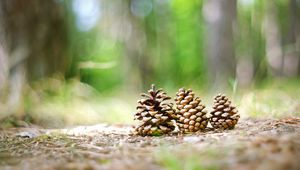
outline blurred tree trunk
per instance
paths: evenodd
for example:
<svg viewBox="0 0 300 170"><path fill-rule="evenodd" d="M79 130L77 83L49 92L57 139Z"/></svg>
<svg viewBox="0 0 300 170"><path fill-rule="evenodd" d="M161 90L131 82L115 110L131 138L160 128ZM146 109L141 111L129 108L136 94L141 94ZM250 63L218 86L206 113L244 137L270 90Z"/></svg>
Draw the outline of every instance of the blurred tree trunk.
<svg viewBox="0 0 300 170"><path fill-rule="evenodd" d="M0 0L0 9L1 13L0 18L0 42L2 43L0 46L0 58L1 62L0 77L1 84L4 82L3 84L7 84L5 88L0 87L1 93L8 92L6 99L8 107L13 109L13 113L17 109L22 97L23 90L28 80L32 80L48 76L57 72L64 72L66 68L66 63L67 31L64 19L64 13L63 6L58 1L52 0L43 1L35 0L29 0L25 1L21 0Z"/></svg>
<svg viewBox="0 0 300 170"><path fill-rule="evenodd" d="M130 23L131 27L131 32L129 36L125 41L125 60L127 60L127 66L125 66L126 73L127 72L126 76L131 75L133 76L127 77L126 78L126 88L131 91L141 90L145 90L149 87L146 87L149 83L152 72L152 68L150 65L151 61L149 61L149 59L146 54L147 46L147 36L145 32L145 28L143 20L129 14L128 19Z"/></svg>
<svg viewBox="0 0 300 170"><path fill-rule="evenodd" d="M102 13L104 16L101 25L101 30L104 34L108 34L112 39L123 42L124 44L124 54L122 60L122 73L124 80L123 87L125 91L130 91L135 92L148 87L147 87L150 81L153 70L150 60L146 53L147 47L147 39L145 22L144 18L139 18L133 15L131 9L131 0L124 0L122 1L102 1L103 9ZM119 14L117 16L115 11Z"/></svg>
<svg viewBox="0 0 300 170"><path fill-rule="evenodd" d="M208 24L208 35L207 39L208 43L208 69L210 74L209 76L210 80L214 83L215 87L214 88L220 89L226 87L230 79L234 79L235 75L236 65L235 60L234 37L233 29L236 20L237 2L236 0L225 1L223 0L211 0L207 1L204 7L204 16Z"/></svg>
<svg viewBox="0 0 300 170"><path fill-rule="evenodd" d="M292 77L297 75L299 66L300 59L299 44L296 42L300 43L300 39L299 28L300 30L299 23L299 12L298 3L294 0L290 0L288 4L289 13L288 16L289 24L287 25L288 29L287 35L283 37L285 37L285 39L283 39L284 43L283 47L284 51L284 56L283 71L285 76L287 76Z"/></svg>
<svg viewBox="0 0 300 170"><path fill-rule="evenodd" d="M129 25L130 23L130 33L126 39L125 37L125 52L126 58L130 64L127 67L130 67L126 75L135 75L135 77L127 77L126 84L128 90L134 91L139 90L137 91L145 90L149 88L152 81L153 70L152 59L153 56L148 56L150 51L151 46L149 39L151 35L147 35L147 32L149 32L146 22L148 21L143 17L139 17L134 15L130 9L133 2L129 0L129 5L127 19ZM124 32L125 36L127 34Z"/></svg>
<svg viewBox="0 0 300 170"><path fill-rule="evenodd" d="M5 34L3 26L0 25L0 104L2 103L3 103L4 98L5 94L5 89L7 88L8 74L8 66L9 66L8 62L8 58L6 49L4 40L5 38ZM3 23L3 10L1 10L0 11L0 23ZM3 108L1 105L0 106L0 108ZM0 10L1 8L1 6L0 5ZM1 3L0 4L1 5Z"/></svg>
<svg viewBox="0 0 300 170"><path fill-rule="evenodd" d="M0 109L4 107L2 105L1 107L1 103L3 103L6 95L6 91L8 79L8 66L9 66L8 62L8 58L7 54L6 49L4 46L4 44L1 40L3 40L3 35L0 35L1 37L0 39ZM0 27L0 33L3 32L2 29L2 27ZM0 18L1 20L1 16ZM0 111L1 113L1 109Z"/></svg>
<svg viewBox="0 0 300 170"><path fill-rule="evenodd" d="M269 71L272 75L277 76L282 76L283 74L283 66L284 62L282 49L281 44L281 36L280 31L278 26L277 9L275 5L276 1L266 1L265 18L265 27L266 47L266 55L269 66Z"/></svg>
<svg viewBox="0 0 300 170"><path fill-rule="evenodd" d="M300 76L300 19L299 21L300 15L300 2L296 0L290 0L290 9L292 20L295 23L291 25L293 26L291 30L292 31L294 31L294 35L293 35L295 39L294 40L294 48L295 54L298 59L298 76Z"/></svg>

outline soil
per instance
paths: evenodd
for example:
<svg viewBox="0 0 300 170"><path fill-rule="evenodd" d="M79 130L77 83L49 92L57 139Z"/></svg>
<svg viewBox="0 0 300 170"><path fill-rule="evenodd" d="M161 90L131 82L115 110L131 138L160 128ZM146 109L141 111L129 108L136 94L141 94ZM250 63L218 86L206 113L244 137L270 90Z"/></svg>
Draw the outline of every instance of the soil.
<svg viewBox="0 0 300 170"><path fill-rule="evenodd" d="M91 126L84 126L72 127L64 129L43 129L38 127L16 128L4 129L0 130L0 169L109 169L114 170L133 169L147 169L151 170L168 169L241 169L249 170L258 169L270 169L274 170L281 169L300 169L300 117L288 117L290 118L272 119L256 119L252 118L240 120L235 129L222 131L209 128L204 132L198 132L194 134L175 134L167 136L149 137L134 136L130 134L131 129L131 125L112 125L102 124Z"/></svg>

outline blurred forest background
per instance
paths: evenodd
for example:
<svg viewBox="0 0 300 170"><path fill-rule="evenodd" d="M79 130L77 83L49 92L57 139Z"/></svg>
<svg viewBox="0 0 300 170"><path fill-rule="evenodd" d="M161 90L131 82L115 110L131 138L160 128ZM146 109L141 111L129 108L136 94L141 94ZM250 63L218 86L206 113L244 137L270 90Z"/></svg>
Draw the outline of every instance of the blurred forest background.
<svg viewBox="0 0 300 170"><path fill-rule="evenodd" d="M193 88L209 107L212 103L212 96L220 92L225 92L234 99L244 117L262 115L267 116L300 115L300 0L150 0L49 0L45 1L35 0L0 0L0 118L2 126L26 126L29 122L55 128L63 125L86 124L103 122L132 123L132 117L139 93L149 88L152 83L164 88L172 98L179 87Z"/></svg>

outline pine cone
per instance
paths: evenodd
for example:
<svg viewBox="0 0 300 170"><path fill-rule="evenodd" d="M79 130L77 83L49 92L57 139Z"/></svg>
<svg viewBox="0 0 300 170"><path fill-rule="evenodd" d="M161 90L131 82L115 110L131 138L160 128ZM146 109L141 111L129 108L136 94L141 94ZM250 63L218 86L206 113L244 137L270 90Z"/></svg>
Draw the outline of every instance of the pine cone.
<svg viewBox="0 0 300 170"><path fill-rule="evenodd" d="M190 89L187 90L187 91L183 88L181 88L176 94L175 102L177 106L177 112L176 110L177 119L178 127L179 125L181 131L185 133L191 132L195 132L200 130L204 130L206 127L208 122L208 118L206 116L207 110L206 112L205 107L202 103L201 105L201 101L198 97L194 98L194 92Z"/></svg>
<svg viewBox="0 0 300 170"><path fill-rule="evenodd" d="M212 117L211 115L210 121L211 125L215 128L226 129L233 129L234 127L237 123L240 117L236 108L237 107L232 106L231 103L231 102L225 95L219 94L214 99L213 111L211 113Z"/></svg>
<svg viewBox="0 0 300 170"><path fill-rule="evenodd" d="M138 101L137 111L135 114L134 119L136 120L140 120L140 124L139 125L135 127L134 133L138 135L146 136L147 135L160 135L168 133L174 130L175 128L174 121L172 121L175 117L174 111L172 103L166 103L166 99L167 100L171 99L171 97L167 96L165 92L161 89L156 90L155 85L152 85L152 88L148 91L149 95L147 94L141 94L141 96L145 98Z"/></svg>

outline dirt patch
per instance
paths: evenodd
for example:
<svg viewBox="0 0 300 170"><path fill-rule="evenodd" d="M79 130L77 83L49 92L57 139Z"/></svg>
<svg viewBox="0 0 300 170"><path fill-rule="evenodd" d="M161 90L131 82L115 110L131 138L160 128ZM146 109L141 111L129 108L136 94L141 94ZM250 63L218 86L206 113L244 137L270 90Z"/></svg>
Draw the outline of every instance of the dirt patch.
<svg viewBox="0 0 300 170"><path fill-rule="evenodd" d="M195 134L151 137L130 136L131 127L124 125L107 125L103 124L92 126L81 126L72 128L60 129L22 128L0 130L0 169L119 169L190 169L194 168L215 169L300 169L300 117L292 117L294 118L276 119L249 119L241 120L235 129L223 131L207 129L207 132L199 132Z"/></svg>

